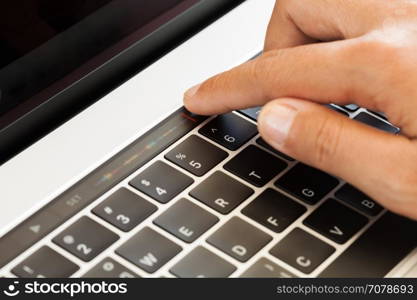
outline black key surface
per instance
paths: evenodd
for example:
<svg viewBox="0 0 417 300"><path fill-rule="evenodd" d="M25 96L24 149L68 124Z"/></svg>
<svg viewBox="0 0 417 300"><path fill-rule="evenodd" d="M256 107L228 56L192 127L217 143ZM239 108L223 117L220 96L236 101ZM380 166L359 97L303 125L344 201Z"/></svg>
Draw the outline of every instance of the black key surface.
<svg viewBox="0 0 417 300"><path fill-rule="evenodd" d="M242 146L252 138L258 133L256 125L247 121L241 117L233 113L218 116L198 131L199 133L209 138L230 150L236 150Z"/></svg>
<svg viewBox="0 0 417 300"><path fill-rule="evenodd" d="M53 239L53 242L84 261L89 261L91 260L119 239L119 236L91 219L84 216L64 230L63 232Z"/></svg>
<svg viewBox="0 0 417 300"><path fill-rule="evenodd" d="M223 167L230 172L256 186L261 187L267 183L286 168L288 164L271 154L266 152L255 146L251 145L244 149Z"/></svg>
<svg viewBox="0 0 417 300"><path fill-rule="evenodd" d="M362 235L339 256L318 276L323 277L348 277L359 278L363 277L376 278L382 278L389 272L408 254L417 247L417 222L388 212L378 220Z"/></svg>
<svg viewBox="0 0 417 300"><path fill-rule="evenodd" d="M267 234L237 217L234 217L225 224L207 239L208 243L221 250L239 261L244 262L248 260L273 239Z"/></svg>
<svg viewBox="0 0 417 300"><path fill-rule="evenodd" d="M119 248L117 249L116 253L140 268L149 273L154 273L180 252L182 248L173 242L148 227L145 227Z"/></svg>
<svg viewBox="0 0 417 300"><path fill-rule="evenodd" d="M146 200L125 188L121 188L110 196L100 204L92 210L93 213L100 217L121 230L127 232L135 227L157 210L157 207Z"/></svg>
<svg viewBox="0 0 417 300"><path fill-rule="evenodd" d="M328 200L317 209L302 222L307 226L320 233L330 239L340 244L344 243L347 241L368 223L368 218L356 212L344 205L332 199Z"/></svg>
<svg viewBox="0 0 417 300"><path fill-rule="evenodd" d="M283 153L277 150L271 146L262 138L258 138L256 142L261 146L272 152L289 161L294 161L296 160Z"/></svg>
<svg viewBox="0 0 417 300"><path fill-rule="evenodd" d="M261 258L257 261L243 273L240 277L245 278L294 278L298 276L296 276L290 272L274 263L268 259L264 258Z"/></svg>
<svg viewBox="0 0 417 300"><path fill-rule="evenodd" d="M252 219L273 231L278 233L284 230L297 219L306 212L307 209L302 205L296 202L282 194L272 189L267 189L241 211L242 213Z"/></svg>
<svg viewBox="0 0 417 300"><path fill-rule="evenodd" d="M149 196L162 203L167 203L193 183L194 181L191 177L187 176L181 172L161 161L158 161L146 169L131 181L130 185L134 187Z"/></svg>
<svg viewBox="0 0 417 300"><path fill-rule="evenodd" d="M252 189L243 184L220 171L217 171L209 177L190 192L191 196L197 199L210 207L223 214L228 214L241 203L251 196L254 192Z"/></svg>
<svg viewBox="0 0 417 300"><path fill-rule="evenodd" d="M205 248L200 246L193 250L180 261L169 270L174 275L180 278L222 278L230 276L236 269L236 267L226 261Z"/></svg>
<svg viewBox="0 0 417 300"><path fill-rule="evenodd" d="M337 179L321 171L303 164L299 163L280 178L275 184L277 186L310 204L314 204L318 202L336 187L340 183Z"/></svg>
<svg viewBox="0 0 417 300"><path fill-rule="evenodd" d="M22 262L11 270L12 273L17 276L23 278L65 278L69 277L77 271L80 270L78 266L47 246L43 246L38 250L36 251Z"/></svg>
<svg viewBox="0 0 417 300"><path fill-rule="evenodd" d="M368 196L363 193L349 184L346 184L336 192L335 196L339 199L351 205L361 211L370 216L375 216L379 214L383 209L383 207L377 203Z"/></svg>
<svg viewBox="0 0 417 300"><path fill-rule="evenodd" d="M302 230L297 227L286 236L275 246L269 252L274 256L290 265L304 273L309 274L312 272L332 254L335 250L334 248L322 241Z"/></svg>
<svg viewBox="0 0 417 300"><path fill-rule="evenodd" d="M84 278L139 278L140 276L111 258L106 258L103 260L82 276Z"/></svg>
<svg viewBox="0 0 417 300"><path fill-rule="evenodd" d="M189 243L194 241L220 220L217 217L188 200L184 199L181 199L174 204L167 210L157 218L154 221L155 224L182 240Z"/></svg>
<svg viewBox="0 0 417 300"><path fill-rule="evenodd" d="M386 114L382 112L373 111L368 109L367 111L383 119L388 121Z"/></svg>
<svg viewBox="0 0 417 300"><path fill-rule="evenodd" d="M360 112L354 119L365 124L375 128L378 129L388 132L388 133L397 134L399 133L399 129L367 113L363 112Z"/></svg>
<svg viewBox="0 0 417 300"><path fill-rule="evenodd" d="M252 107L254 108L243 109L245 110L240 110L239 113L240 113L251 119L255 121L257 121L259 115L262 108L263 107Z"/></svg>
<svg viewBox="0 0 417 300"><path fill-rule="evenodd" d="M165 155L165 158L197 176L202 176L212 169L222 161L227 158L228 153L199 137L194 134Z"/></svg>

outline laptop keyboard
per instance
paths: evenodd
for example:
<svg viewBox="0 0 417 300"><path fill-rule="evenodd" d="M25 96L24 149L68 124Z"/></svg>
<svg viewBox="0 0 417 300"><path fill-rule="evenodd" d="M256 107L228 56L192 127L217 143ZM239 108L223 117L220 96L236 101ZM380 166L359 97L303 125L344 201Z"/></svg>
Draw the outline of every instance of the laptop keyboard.
<svg viewBox="0 0 417 300"><path fill-rule="evenodd" d="M95 191L108 182L115 180L102 195L94 196L66 217L63 210L41 211L32 218L44 214L43 222L34 224L32 219L20 225L5 238L22 235L21 226L27 226L32 232L45 233L23 245L16 243L19 254L0 243L0 249L9 249L0 255L4 275L22 277L113 277L127 278L140 277L290 277L317 276L331 274L340 277L360 274L360 263L355 272L347 273L342 260L360 261L360 249L370 249L369 244L377 246L378 232L387 236L390 232L385 218L395 219L402 226L413 228L415 233L416 224L398 216L384 212L383 208L361 192L337 178L298 162L270 147L257 133L256 121L260 108L254 108L202 120L168 143L162 142L161 151L148 159L145 152L138 152L147 160L128 170L124 177L117 168L103 176L89 175L85 181ZM397 236L399 248L379 255L398 256L382 269L378 264L367 266L366 272L374 277L383 276L416 244L412 237ZM398 133L398 129L392 126L381 118L353 105L345 107L332 107L357 120L391 133ZM85 198L79 195L68 198L65 203L74 208ZM120 165L129 166L140 154L123 157ZM194 121L195 116L182 112L183 119ZM146 143L146 149L152 149L159 140ZM49 207L61 207L57 200ZM91 178L98 179L96 185L90 184ZM101 168L105 171L110 162ZM171 127L165 135L173 132ZM341 268L336 266L341 259Z"/></svg>

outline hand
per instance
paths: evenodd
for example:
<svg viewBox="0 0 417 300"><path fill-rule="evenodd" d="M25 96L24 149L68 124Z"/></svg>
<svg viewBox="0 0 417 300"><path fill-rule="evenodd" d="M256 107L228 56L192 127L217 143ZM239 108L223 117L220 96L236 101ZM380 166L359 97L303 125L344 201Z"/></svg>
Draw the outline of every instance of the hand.
<svg viewBox="0 0 417 300"><path fill-rule="evenodd" d="M279 150L301 161L346 180L389 209L410 217L417 218L417 1L401 0L392 1L374 0L278 0L267 33L264 54L259 58L210 79L200 85L189 90L185 95L185 105L192 112L207 115L223 113L236 109L264 105L258 121L260 132L267 142ZM385 112L392 123L401 128L402 135L391 135L345 117L326 108L320 104L327 103L348 104L352 102L372 110Z"/></svg>

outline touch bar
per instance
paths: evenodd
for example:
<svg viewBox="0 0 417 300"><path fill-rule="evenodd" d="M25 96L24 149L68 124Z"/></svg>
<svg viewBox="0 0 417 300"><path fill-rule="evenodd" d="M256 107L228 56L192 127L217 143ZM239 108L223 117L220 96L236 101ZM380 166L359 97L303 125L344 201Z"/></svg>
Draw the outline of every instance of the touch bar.
<svg viewBox="0 0 417 300"><path fill-rule="evenodd" d="M45 206L40 210L6 234L0 238L0 268L6 264L68 219L84 208L146 163L183 136L199 125L207 117L196 116L181 108L115 156Z"/></svg>

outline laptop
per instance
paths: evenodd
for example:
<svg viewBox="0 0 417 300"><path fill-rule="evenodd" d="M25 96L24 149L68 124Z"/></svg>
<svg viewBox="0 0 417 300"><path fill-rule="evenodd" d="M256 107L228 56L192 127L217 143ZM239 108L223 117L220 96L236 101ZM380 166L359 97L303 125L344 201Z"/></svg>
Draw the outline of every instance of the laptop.
<svg viewBox="0 0 417 300"><path fill-rule="evenodd" d="M210 76L251 59L262 51L264 35L275 1L271 0L151 0L76 0L66 3L36 0L18 4L8 1L1 10L3 23L0 29L0 133L2 160L0 167L0 277L41 278L81 277L106 278L157 277L181 278L234 277L417 277L417 223L387 211L367 196L340 179L312 168L274 150L259 137L256 124L259 108L251 108L218 116L204 117L192 114L182 107L183 92L188 88ZM342 107L331 105L332 109L382 130L398 132L383 116L353 105Z"/></svg>

